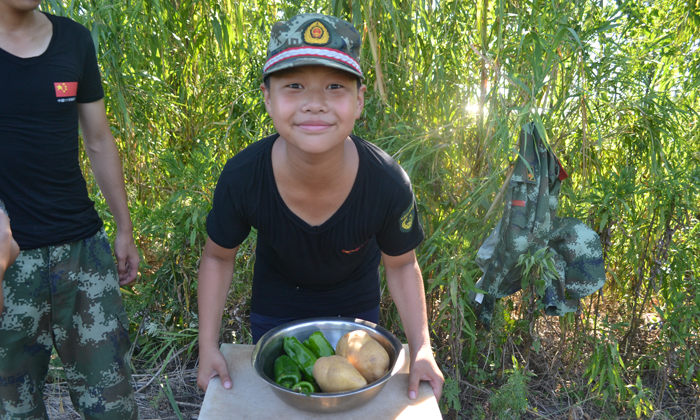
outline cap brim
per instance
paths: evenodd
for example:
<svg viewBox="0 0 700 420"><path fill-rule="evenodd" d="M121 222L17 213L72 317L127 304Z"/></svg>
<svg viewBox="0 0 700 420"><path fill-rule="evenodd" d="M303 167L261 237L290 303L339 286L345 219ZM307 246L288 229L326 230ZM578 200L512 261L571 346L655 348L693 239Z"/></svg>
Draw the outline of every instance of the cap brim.
<svg viewBox="0 0 700 420"><path fill-rule="evenodd" d="M263 73L263 78L275 72L289 68L306 66L317 65L335 68L348 72L364 80L364 76L351 67L334 60L321 58L322 57L294 57L279 62L269 67L266 72Z"/></svg>

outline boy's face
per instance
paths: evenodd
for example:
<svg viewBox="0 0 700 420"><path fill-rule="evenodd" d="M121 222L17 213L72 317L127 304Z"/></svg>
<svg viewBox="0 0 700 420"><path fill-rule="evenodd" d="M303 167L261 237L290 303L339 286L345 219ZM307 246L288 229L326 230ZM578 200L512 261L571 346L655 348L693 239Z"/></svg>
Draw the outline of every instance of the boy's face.
<svg viewBox="0 0 700 420"><path fill-rule="evenodd" d="M322 153L343 144L348 135L352 132L355 119L360 117L364 104L364 93L366 88L363 84L358 90L356 76L342 70L329 67L313 65L293 68L270 75L269 90L265 85L261 85L264 95L266 108L273 121L275 129L288 144L306 153L313 154Z"/></svg>

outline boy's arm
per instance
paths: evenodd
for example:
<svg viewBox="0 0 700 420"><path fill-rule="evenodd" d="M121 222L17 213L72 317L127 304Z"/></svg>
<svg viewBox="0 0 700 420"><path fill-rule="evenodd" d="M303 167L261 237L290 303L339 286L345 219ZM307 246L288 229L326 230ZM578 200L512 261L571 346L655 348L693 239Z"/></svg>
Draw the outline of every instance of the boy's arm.
<svg viewBox="0 0 700 420"><path fill-rule="evenodd" d="M114 253L117 259L117 265L119 276L119 284L123 286L134 281L136 277L140 259L138 251L134 243L133 232L133 227L129 212L121 163L116 145L109 126L105 111L104 100L100 100L90 103L78 103L79 122L81 127L86 152L88 156L95 179L108 205L117 225L117 233L114 246Z"/></svg>
<svg viewBox="0 0 700 420"><path fill-rule="evenodd" d="M218 374L224 387L229 390L232 386L226 362L219 348L219 333L226 300L232 280L238 247L231 249L223 248L208 238L203 251L201 259L198 280L198 308L199 330L199 363L197 379L198 386L206 391L210 379Z"/></svg>
<svg viewBox="0 0 700 420"><path fill-rule="evenodd" d="M416 399L420 380L429 381L437 400L440 400L444 378L433 356L428 328L425 295L421 271L416 259L414 250L399 256L392 256L382 253L382 257L385 268L386 279L389 290L399 312L409 344L410 360L410 369L408 394L410 399Z"/></svg>

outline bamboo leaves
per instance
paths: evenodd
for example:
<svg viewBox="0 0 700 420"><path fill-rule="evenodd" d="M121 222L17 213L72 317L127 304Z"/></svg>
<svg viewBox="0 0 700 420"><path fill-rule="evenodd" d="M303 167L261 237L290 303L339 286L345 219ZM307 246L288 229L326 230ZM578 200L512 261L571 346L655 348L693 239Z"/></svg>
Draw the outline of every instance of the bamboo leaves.
<svg viewBox="0 0 700 420"><path fill-rule="evenodd" d="M674 371L687 382L700 380L696 346L700 321L697 293L699 261L700 115L700 54L698 1L604 2L544 0L336 0L311 2L252 0L174 1L44 0L41 9L76 18L90 28L98 50L112 126L119 143L143 247L151 258L148 275L149 305L164 313L162 327L176 329L190 321L187 311L194 297L199 248L207 236L204 223L217 173L227 159L251 143L274 131L263 105L258 87L271 23L299 12L325 12L350 20L363 35L361 62L368 88L365 109L354 131L392 154L410 175L427 237L417 253L426 283L431 320L441 353L454 375L489 377L510 357L478 346L494 338L480 330L467 303L480 273L474 262L476 251L498 219L521 124L533 120L571 177L562 184L558 215L577 217L595 228L602 238L610 280L602 304L592 298L578 322L575 339L596 339L587 372L591 387L615 397L630 395L643 407L647 392L625 370L636 369L612 325L605 325L605 341L596 335L597 310L614 304L627 322L653 303L665 319L655 352L683 352ZM232 300L244 301L254 264L254 239L240 256ZM512 336L528 332L516 308L503 306L501 315ZM522 262L531 272L551 269L544 253ZM561 353L576 366L582 358L567 350ZM385 305L383 317L397 319L390 305ZM547 341L539 340L540 351L547 352ZM631 322L625 328L636 329L640 324Z"/></svg>

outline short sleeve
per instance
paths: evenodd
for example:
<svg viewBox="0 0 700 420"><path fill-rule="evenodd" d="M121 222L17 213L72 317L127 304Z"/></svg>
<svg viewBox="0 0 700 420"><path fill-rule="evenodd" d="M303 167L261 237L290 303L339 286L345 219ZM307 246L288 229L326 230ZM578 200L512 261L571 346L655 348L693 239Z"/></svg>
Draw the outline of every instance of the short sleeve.
<svg viewBox="0 0 700 420"><path fill-rule="evenodd" d="M220 246L229 249L233 249L242 243L246 238L250 232L251 226L245 219L241 210L242 202L234 198L236 187L234 183L229 182L231 173L225 169L218 181L215 189L212 208L208 215L206 224L208 237Z"/></svg>
<svg viewBox="0 0 700 420"><path fill-rule="evenodd" d="M414 196L410 193L407 200L398 201L396 206L392 208L382 231L377 234L377 243L382 252L391 256L399 256L416 248L421 243L424 238L424 234L419 221L417 206Z"/></svg>
<svg viewBox="0 0 700 420"><path fill-rule="evenodd" d="M104 91L102 85L100 72L97 61L95 45L89 32L86 28L82 33L84 40L85 58L83 66L82 77L79 82L76 101L79 103L89 103L97 101L104 97Z"/></svg>

